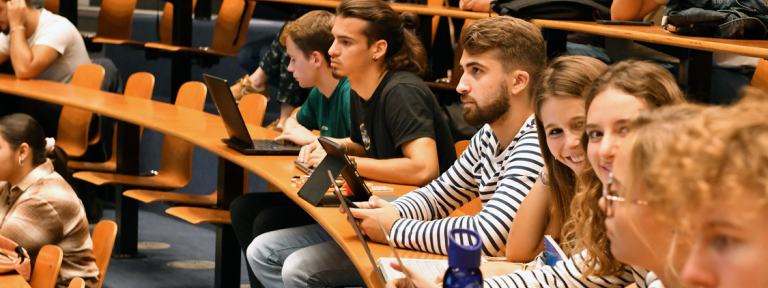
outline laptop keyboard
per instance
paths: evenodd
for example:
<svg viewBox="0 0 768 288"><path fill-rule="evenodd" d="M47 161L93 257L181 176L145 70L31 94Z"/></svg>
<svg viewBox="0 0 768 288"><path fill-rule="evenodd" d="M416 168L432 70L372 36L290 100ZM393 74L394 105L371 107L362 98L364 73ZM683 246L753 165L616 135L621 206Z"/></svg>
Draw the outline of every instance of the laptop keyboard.
<svg viewBox="0 0 768 288"><path fill-rule="evenodd" d="M252 141L255 149L258 150L272 150L283 149L286 145L280 142L271 140L260 139L258 140L254 140Z"/></svg>

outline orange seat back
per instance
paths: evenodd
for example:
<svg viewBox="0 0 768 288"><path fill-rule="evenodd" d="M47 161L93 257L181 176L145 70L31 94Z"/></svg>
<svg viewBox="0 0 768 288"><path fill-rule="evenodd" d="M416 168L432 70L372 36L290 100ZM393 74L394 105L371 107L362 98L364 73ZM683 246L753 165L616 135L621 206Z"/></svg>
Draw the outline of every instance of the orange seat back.
<svg viewBox="0 0 768 288"><path fill-rule="evenodd" d="M760 59L754 74L751 80L751 86L752 86L768 91L768 60Z"/></svg>
<svg viewBox="0 0 768 288"><path fill-rule="evenodd" d="M260 94L250 94L242 97L238 105L239 110L245 122L252 125L261 126L262 124L265 113L268 100L267 98Z"/></svg>
<svg viewBox="0 0 768 288"><path fill-rule="evenodd" d="M76 278L73 278L68 286L68 288L83 288L85 287L85 283L83 279L79 277L74 277Z"/></svg>
<svg viewBox="0 0 768 288"><path fill-rule="evenodd" d="M99 272L98 284L97 288L101 287L104 280L105 273L106 273L111 256L118 228L115 222L108 220L102 220L95 226L92 237L93 247L93 252Z"/></svg>
<svg viewBox="0 0 768 288"><path fill-rule="evenodd" d="M100 11L98 17L96 36L105 38L123 40L130 40L132 32L132 22L137 0L102 0Z"/></svg>
<svg viewBox="0 0 768 288"><path fill-rule="evenodd" d="M172 40L173 34L173 5L171 1L167 1L164 7L160 22L159 33L160 43L168 45L173 45ZM197 0L193 0L192 10L194 11L196 4ZM190 14L189 17L193 17Z"/></svg>
<svg viewBox="0 0 768 288"><path fill-rule="evenodd" d="M65 106L62 109L59 120L57 134L57 145L65 151L69 157L79 157L85 154L89 141L89 127L93 113L72 107ZM105 71L103 67L97 64L85 64L78 67L75 71L70 85L99 90L103 80L105 76Z"/></svg>
<svg viewBox="0 0 768 288"><path fill-rule="evenodd" d="M163 142L161 153L161 161L158 176L167 176L177 180L185 186L191 181L192 173L192 161L194 145L184 140L172 136L166 135ZM205 84L195 81L190 81L181 86L178 93L175 105L200 111L203 109L207 93L207 88Z"/></svg>
<svg viewBox="0 0 768 288"><path fill-rule="evenodd" d="M256 1L230 0L223 0L214 28L211 48L214 52L226 55L236 56L241 47L246 43L247 33L249 22L256 4Z"/></svg>
<svg viewBox="0 0 768 288"><path fill-rule="evenodd" d="M31 288L54 288L56 284L63 258L63 251L57 246L48 244L42 247L37 256L29 284Z"/></svg>

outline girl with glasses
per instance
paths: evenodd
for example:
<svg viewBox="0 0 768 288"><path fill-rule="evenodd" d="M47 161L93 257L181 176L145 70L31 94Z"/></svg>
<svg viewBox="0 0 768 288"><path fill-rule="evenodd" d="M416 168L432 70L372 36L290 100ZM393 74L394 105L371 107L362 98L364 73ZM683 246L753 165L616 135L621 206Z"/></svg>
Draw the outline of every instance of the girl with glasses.
<svg viewBox="0 0 768 288"><path fill-rule="evenodd" d="M618 149L612 170L606 183L599 204L605 216L605 234L610 244L610 253L617 261L653 271L665 287L683 287L678 275L689 246L684 241L677 241L678 235L672 222L666 217L660 217L658 211L664 208L664 202L658 200L664 196L658 187L664 185L663 178L656 178L652 169L648 169L657 158L660 151L675 144L683 127L702 111L705 107L692 104L683 104L651 110L642 111L630 121L628 135Z"/></svg>

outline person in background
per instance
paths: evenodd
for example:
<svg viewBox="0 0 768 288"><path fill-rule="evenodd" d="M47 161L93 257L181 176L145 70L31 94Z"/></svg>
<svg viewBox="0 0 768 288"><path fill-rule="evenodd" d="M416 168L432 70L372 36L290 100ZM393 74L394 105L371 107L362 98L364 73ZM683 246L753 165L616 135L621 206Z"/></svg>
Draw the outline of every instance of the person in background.
<svg viewBox="0 0 768 288"><path fill-rule="evenodd" d="M64 256L58 277L56 287L67 287L72 278L79 277L86 280L86 287L95 288L98 283L98 271L93 253L93 245L89 232L89 227L83 207L75 192L59 174L55 172L51 161L46 158L46 141L41 127L34 119L25 114L13 114L0 118L0 234L15 242L28 251L31 258L35 259L42 246L49 244L55 245L61 248Z"/></svg>
<svg viewBox="0 0 768 288"><path fill-rule="evenodd" d="M551 235L557 242L561 239L563 227L570 213L570 204L576 189L575 185L577 176L585 167L590 165L580 142L584 133L585 115L583 92L591 83L607 69L607 65L597 59L585 56L562 56L553 60L543 72L536 89L533 100L539 143L546 168L540 172L538 179L518 210L516 220L512 224L507 241L506 257L508 262L530 262L544 250L543 239L545 235Z"/></svg>
<svg viewBox="0 0 768 288"><path fill-rule="evenodd" d="M706 99L708 103L715 104L728 104L733 102L738 99L738 92L742 86L749 85L760 58L749 57L723 53L713 52L713 64L711 78L711 85L709 99ZM642 20L645 16L666 4L668 0L613 0L611 7L611 19L615 21L635 21Z"/></svg>

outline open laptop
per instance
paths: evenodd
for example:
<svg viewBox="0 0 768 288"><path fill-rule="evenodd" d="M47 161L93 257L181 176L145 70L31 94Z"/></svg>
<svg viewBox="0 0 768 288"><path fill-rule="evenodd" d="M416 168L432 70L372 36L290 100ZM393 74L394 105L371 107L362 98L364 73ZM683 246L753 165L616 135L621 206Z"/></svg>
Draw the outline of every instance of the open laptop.
<svg viewBox="0 0 768 288"><path fill-rule="evenodd" d="M241 153L248 155L298 155L302 146L281 143L277 141L265 139L252 139L247 129L244 121L240 113L228 84L226 80L206 74L202 74L204 79L226 128L230 138L221 139L227 146Z"/></svg>
<svg viewBox="0 0 768 288"><path fill-rule="evenodd" d="M409 258L401 258L393 245L379 220L382 231L387 236L386 239L396 258L380 257L377 262L374 258L366 241L349 210L348 199L342 195L338 187L334 181L331 181L334 189L334 193L346 213L348 221L357 235L363 246L373 267L375 267L378 275L383 285L394 279L406 277L410 280L410 275L406 275L401 272L394 270L389 263L397 260L402 265L404 264L430 278L435 279L439 276L444 274L448 267L448 260L413 259ZM328 176L333 179L332 175Z"/></svg>

